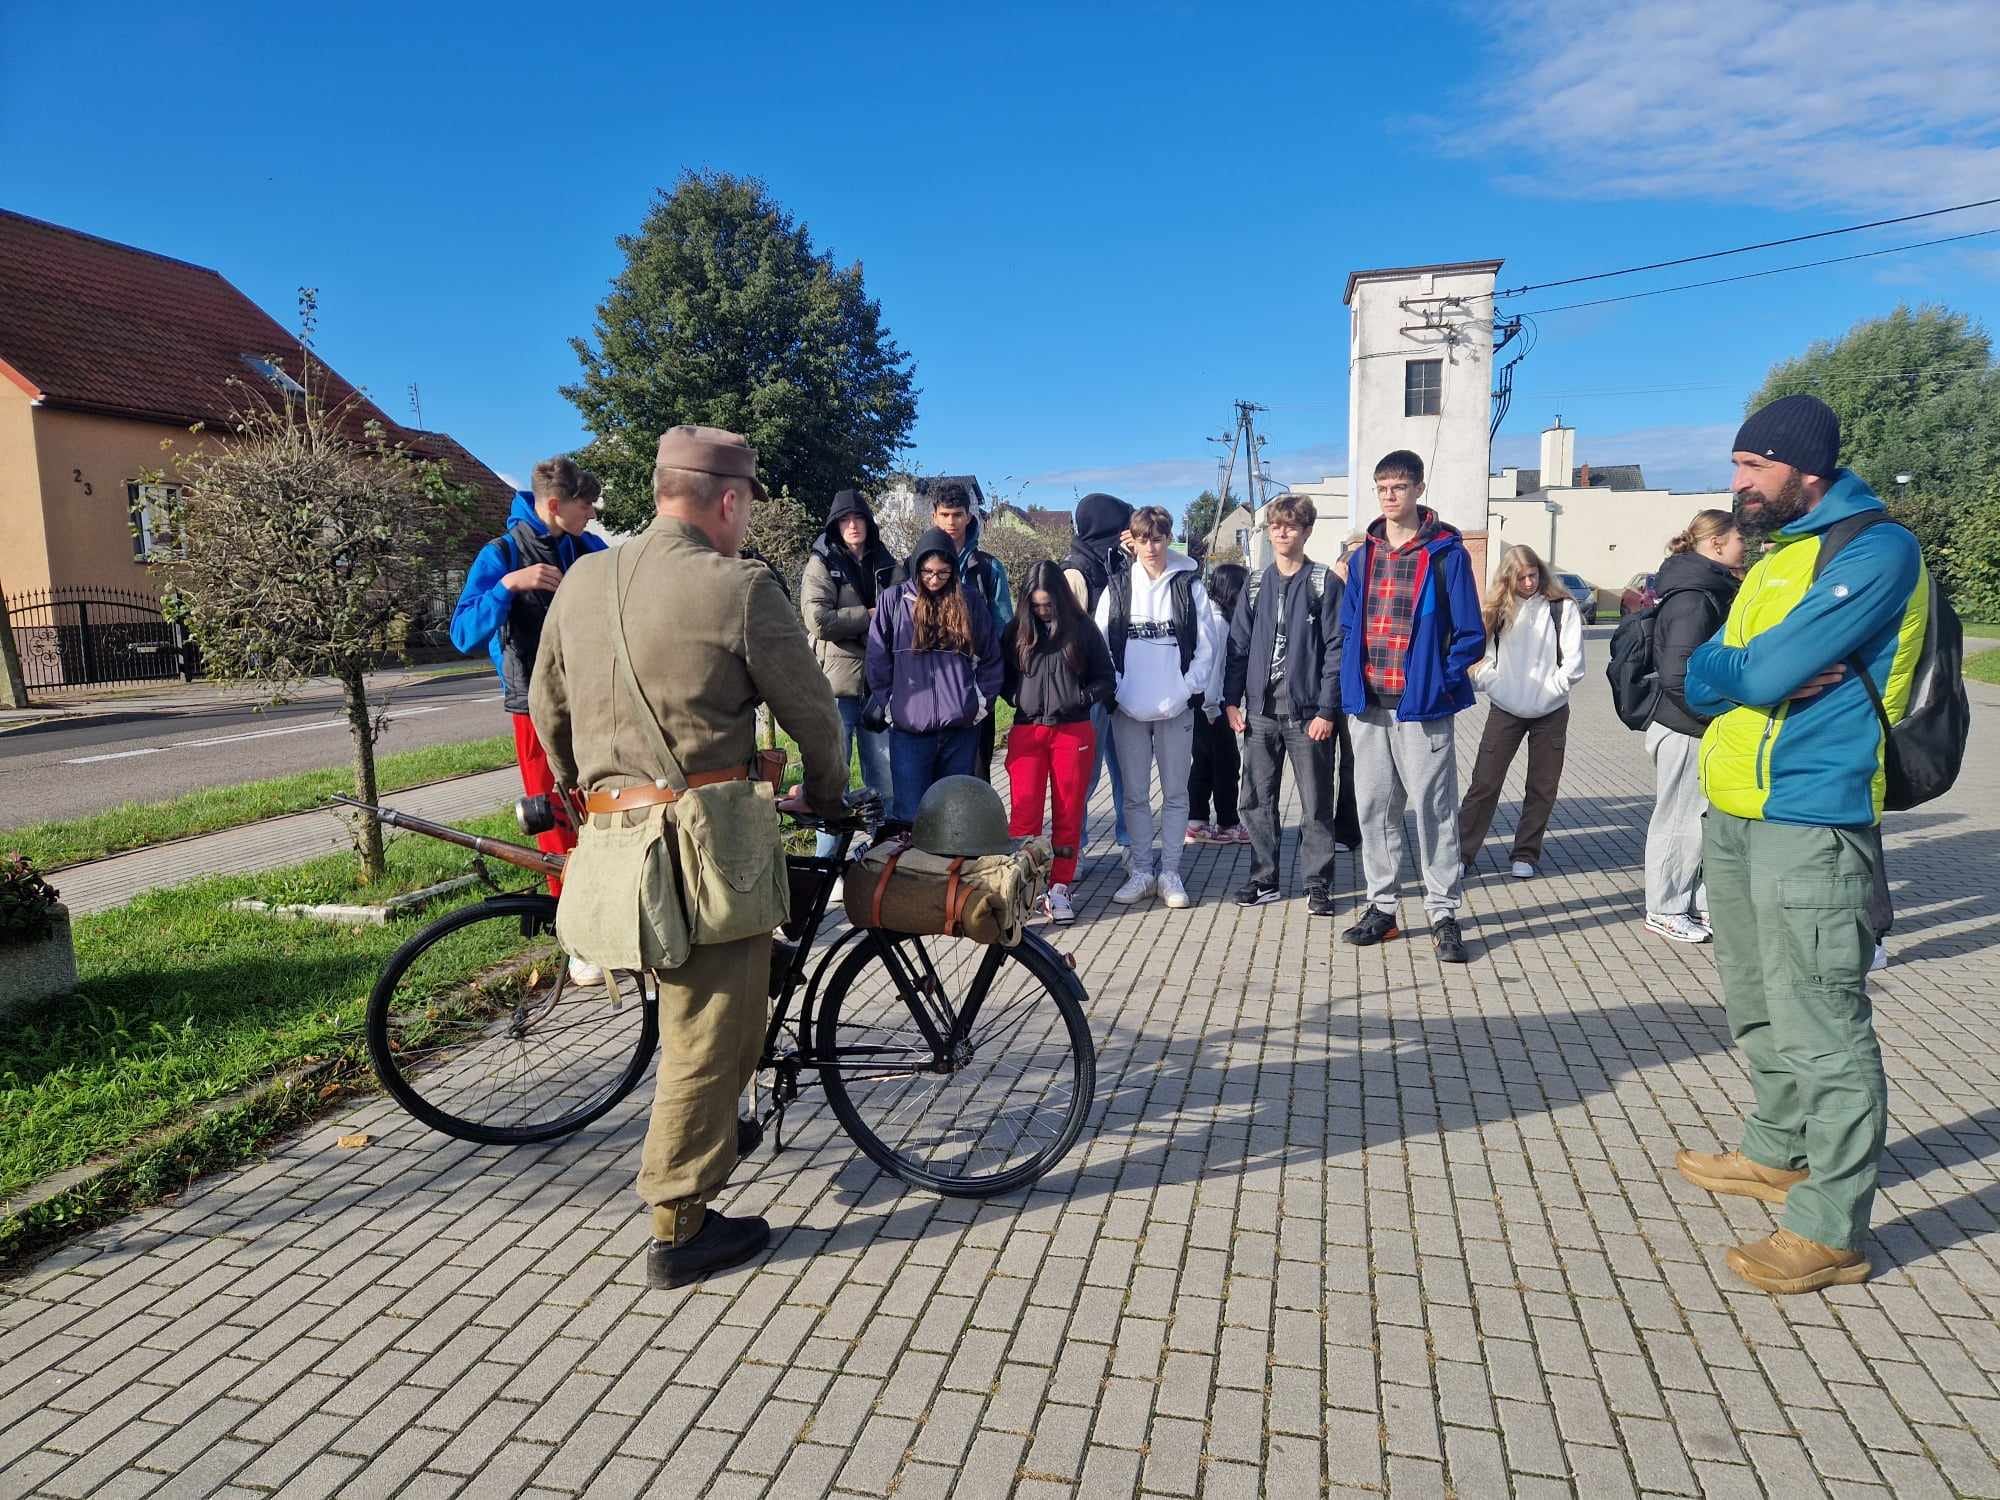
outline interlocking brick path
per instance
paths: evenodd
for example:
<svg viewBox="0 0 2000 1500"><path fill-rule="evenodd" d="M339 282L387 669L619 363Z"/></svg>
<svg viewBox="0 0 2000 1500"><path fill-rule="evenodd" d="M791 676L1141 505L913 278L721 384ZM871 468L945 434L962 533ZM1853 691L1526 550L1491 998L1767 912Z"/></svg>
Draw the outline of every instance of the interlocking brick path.
<svg viewBox="0 0 2000 1500"><path fill-rule="evenodd" d="M936 1199L879 1176L819 1111L793 1113L796 1147L749 1162L721 1206L770 1214L778 1236L763 1261L694 1289L654 1292L643 1281L644 1220L631 1193L644 1096L580 1139L511 1151L453 1143L371 1099L271 1154L50 1257L0 1290L0 1495L687 1496L1294 1496L1384 1489L1397 1496L2000 1495L2000 1092L1998 1088L2000 771L1979 750L1954 796L1887 827L1898 919L1893 966L1873 982L1891 1087L1890 1153L1867 1286L1778 1300L1741 1287L1721 1264L1727 1245L1769 1232L1763 1205L1694 1192L1670 1170L1675 1145L1730 1143L1749 1087L1727 1038L1710 954L1653 940L1639 925L1640 856L1650 792L1641 738L1615 724L1594 671L1582 690L1543 877L1515 883L1503 872L1509 805L1469 892L1470 967L1439 967L1423 934L1375 951L1350 950L1297 899L1242 914L1225 897L1247 875L1247 849L1192 854L1193 911L1110 908L1111 863L1086 865L1082 923L1058 937L1088 982L1101 1071L1097 1113L1077 1152L1034 1192L984 1204ZM1980 706L1975 736L2000 734L2000 709ZM333 1148L350 1128L376 1133L365 1151ZM1468 769L1478 712L1461 724Z"/></svg>

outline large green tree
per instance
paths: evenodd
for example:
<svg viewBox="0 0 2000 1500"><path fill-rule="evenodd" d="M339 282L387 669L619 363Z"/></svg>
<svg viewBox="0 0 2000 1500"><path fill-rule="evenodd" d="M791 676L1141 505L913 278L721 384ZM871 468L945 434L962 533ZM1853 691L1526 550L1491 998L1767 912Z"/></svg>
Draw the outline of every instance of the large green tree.
<svg viewBox="0 0 2000 1500"><path fill-rule="evenodd" d="M658 435L677 423L707 424L741 432L759 449L761 475L774 492L783 486L821 517L837 488L874 488L908 441L918 398L911 363L883 325L879 303L866 296L860 263L836 267L757 179L688 171L671 192L660 192L637 233L618 240L626 259L599 308L592 337L571 340L584 370L580 382L562 389L595 437L579 458L605 478L607 523L622 529L641 529L652 518L651 474Z"/></svg>
<svg viewBox="0 0 2000 1500"><path fill-rule="evenodd" d="M1213 490L1205 489L1188 504L1183 514L1181 536L1182 543L1198 551L1207 547L1218 518L1236 507L1241 502L1231 493L1219 498ZM1215 538L1218 547L1231 544L1232 538Z"/></svg>
<svg viewBox="0 0 2000 1500"><path fill-rule="evenodd" d="M2000 470L2000 375L1987 332L1968 316L1935 306L1899 307L1889 316L1857 322L1840 340L1815 342L1804 354L1776 365L1745 407L1751 411L1782 395L1804 392L1823 398L1841 418L1843 464L1860 475L1917 534L1942 582L1953 583L1952 533L1962 513L1989 493Z"/></svg>

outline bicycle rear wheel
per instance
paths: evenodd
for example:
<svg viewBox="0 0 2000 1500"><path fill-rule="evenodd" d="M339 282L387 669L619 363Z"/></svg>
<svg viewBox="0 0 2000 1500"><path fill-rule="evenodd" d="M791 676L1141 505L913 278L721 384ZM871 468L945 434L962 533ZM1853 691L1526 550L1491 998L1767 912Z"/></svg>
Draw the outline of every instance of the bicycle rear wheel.
<svg viewBox="0 0 2000 1500"><path fill-rule="evenodd" d="M1037 1180L1074 1144L1087 1116L1095 1085L1095 1060L1078 983L1057 954L1032 932L1011 950L956 938L867 933L828 981L816 1028L816 1058L831 1106L847 1131L874 1162L903 1180L951 1196L985 1198Z"/></svg>
<svg viewBox="0 0 2000 1500"><path fill-rule="evenodd" d="M417 1120L458 1138L489 1144L519 1144L559 1138L600 1118L637 1085L657 1044L657 1009L644 975L609 971L598 985L575 986L554 936L555 900L543 893L500 896L449 913L417 932L392 956L370 995L365 1031L374 1068L387 1089Z"/></svg>

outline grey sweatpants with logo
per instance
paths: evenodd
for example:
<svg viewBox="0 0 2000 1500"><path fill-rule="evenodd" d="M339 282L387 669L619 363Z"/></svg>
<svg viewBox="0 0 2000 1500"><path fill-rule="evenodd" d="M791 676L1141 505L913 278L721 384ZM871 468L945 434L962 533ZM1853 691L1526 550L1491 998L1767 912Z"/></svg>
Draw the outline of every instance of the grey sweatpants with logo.
<svg viewBox="0 0 2000 1500"><path fill-rule="evenodd" d="M1391 916L1397 912L1404 846L1403 819L1406 807L1415 814L1426 914L1432 921L1456 915L1461 904L1462 865L1458 823L1459 800L1453 717L1398 723L1393 708L1371 707L1349 719L1355 762L1355 786L1362 836L1362 862L1369 903Z"/></svg>

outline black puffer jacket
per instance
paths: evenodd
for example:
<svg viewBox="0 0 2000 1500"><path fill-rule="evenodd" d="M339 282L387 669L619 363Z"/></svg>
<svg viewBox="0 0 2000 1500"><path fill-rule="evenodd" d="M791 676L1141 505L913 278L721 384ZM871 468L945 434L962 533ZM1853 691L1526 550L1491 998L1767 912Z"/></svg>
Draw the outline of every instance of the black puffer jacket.
<svg viewBox="0 0 2000 1500"><path fill-rule="evenodd" d="M1710 720L1690 709L1684 696L1687 663L1694 650L1714 636L1724 622L1741 582L1726 568L1699 553L1689 552L1670 556L1656 574L1655 587L1660 599L1654 627L1654 662L1662 689L1653 713L1653 721L1681 733L1700 737Z"/></svg>
<svg viewBox="0 0 2000 1500"><path fill-rule="evenodd" d="M1002 695L1017 706L1016 722L1055 725L1084 722L1096 705L1112 703L1117 682L1109 650L1095 623L1085 617L1077 623L1086 671L1080 676L1072 669L1066 651L1035 651L1024 674L1018 664L1011 628L1002 641L1007 675Z"/></svg>

